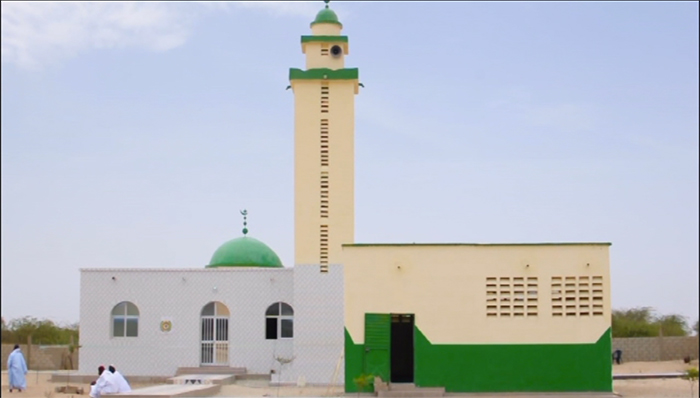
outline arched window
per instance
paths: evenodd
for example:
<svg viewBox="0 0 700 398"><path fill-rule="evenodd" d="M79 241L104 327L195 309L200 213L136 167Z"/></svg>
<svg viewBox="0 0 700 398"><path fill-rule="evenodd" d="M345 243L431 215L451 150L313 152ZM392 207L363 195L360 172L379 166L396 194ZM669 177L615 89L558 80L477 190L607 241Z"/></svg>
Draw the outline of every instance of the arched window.
<svg viewBox="0 0 700 398"><path fill-rule="evenodd" d="M112 337L138 337L138 331L139 311L136 305L128 301L124 301L116 305L111 312L112 324Z"/></svg>
<svg viewBox="0 0 700 398"><path fill-rule="evenodd" d="M266 339L284 339L293 337L293 310L291 306L282 302L277 302L268 307L266 311Z"/></svg>

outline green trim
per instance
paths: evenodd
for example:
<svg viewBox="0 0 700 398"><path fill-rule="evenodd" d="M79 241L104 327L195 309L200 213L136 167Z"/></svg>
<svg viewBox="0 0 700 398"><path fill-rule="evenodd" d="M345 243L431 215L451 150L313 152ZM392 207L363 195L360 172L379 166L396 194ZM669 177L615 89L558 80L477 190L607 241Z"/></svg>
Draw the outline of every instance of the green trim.
<svg viewBox="0 0 700 398"><path fill-rule="evenodd" d="M346 392L358 392L357 386L354 382L354 378L355 378L363 374L364 368L363 364L364 354L364 344L355 344L346 327L345 330L345 388ZM372 392L369 386L362 392Z"/></svg>
<svg viewBox="0 0 700 398"><path fill-rule="evenodd" d="M561 243L372 243L364 244L360 243L350 244L342 244L343 247L369 247L376 246L380 247L389 246L610 246L613 244L609 242L574 242L568 243L565 242Z"/></svg>
<svg viewBox="0 0 700 398"><path fill-rule="evenodd" d="M421 387L444 387L449 392L612 392L611 329L607 329L595 343L585 344L472 344L466 345L432 344L416 326L415 331L415 385ZM354 343L346 327L345 332L345 392L358 392L353 379L363 373L364 345Z"/></svg>
<svg viewBox="0 0 700 398"><path fill-rule="evenodd" d="M301 43L318 42L339 42L348 43L348 36L301 36Z"/></svg>
<svg viewBox="0 0 700 398"><path fill-rule="evenodd" d="M294 68L290 68L289 79L292 80L298 79L313 80L358 80L359 72L358 68L349 68L334 70L327 68L320 68L305 70Z"/></svg>
<svg viewBox="0 0 700 398"><path fill-rule="evenodd" d="M607 329L594 344L527 344L477 345L442 345L432 344L416 326L415 335L415 383L422 387L445 387L448 392L582 392L586 391L612 392L611 329Z"/></svg>

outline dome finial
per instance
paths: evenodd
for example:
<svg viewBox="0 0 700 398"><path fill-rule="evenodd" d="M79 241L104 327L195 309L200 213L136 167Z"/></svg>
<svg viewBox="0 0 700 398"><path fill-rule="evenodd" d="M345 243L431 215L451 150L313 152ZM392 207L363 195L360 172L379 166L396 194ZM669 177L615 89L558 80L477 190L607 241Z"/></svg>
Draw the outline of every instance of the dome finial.
<svg viewBox="0 0 700 398"><path fill-rule="evenodd" d="M329 8L329 4L330 0L324 0L325 6L325 8Z"/></svg>
<svg viewBox="0 0 700 398"><path fill-rule="evenodd" d="M243 225L244 227L242 231L245 236L248 232L247 225L247 214L248 214L247 210L243 210L239 212L243 215Z"/></svg>

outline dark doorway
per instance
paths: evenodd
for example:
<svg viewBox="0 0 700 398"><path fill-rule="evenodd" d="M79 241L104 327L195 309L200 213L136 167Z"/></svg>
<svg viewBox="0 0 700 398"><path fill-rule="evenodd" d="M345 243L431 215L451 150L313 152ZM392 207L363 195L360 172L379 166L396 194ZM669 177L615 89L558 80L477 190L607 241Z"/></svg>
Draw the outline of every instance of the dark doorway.
<svg viewBox="0 0 700 398"><path fill-rule="evenodd" d="M391 333L391 382L398 383L410 383L414 382L414 314L392 314Z"/></svg>

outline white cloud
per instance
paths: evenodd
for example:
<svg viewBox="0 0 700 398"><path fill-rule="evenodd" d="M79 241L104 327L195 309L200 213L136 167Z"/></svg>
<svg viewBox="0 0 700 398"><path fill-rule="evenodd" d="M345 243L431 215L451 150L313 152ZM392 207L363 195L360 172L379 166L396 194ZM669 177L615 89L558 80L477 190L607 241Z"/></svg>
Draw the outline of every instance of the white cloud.
<svg viewBox="0 0 700 398"><path fill-rule="evenodd" d="M316 13L324 6L320 1L310 1L306 2L298 1L261 1L259 2L245 2L217 3L222 4L231 5L242 8L255 9L266 11L276 16L288 16L309 18L309 22L311 22Z"/></svg>
<svg viewBox="0 0 700 398"><path fill-rule="evenodd" d="M84 2L64 3L42 2L2 2L2 62L13 63L24 68L39 68L46 64L71 56L88 49L116 48L121 47L137 47L155 51L165 51L183 44L189 35L192 19L182 7L165 3L90 3Z"/></svg>
<svg viewBox="0 0 700 398"><path fill-rule="evenodd" d="M186 42L198 17L206 11L229 12L233 9L260 9L277 16L305 17L311 19L322 6L315 2L224 2L180 3L156 2L2 2L2 63L11 63L26 69L39 69L47 65L76 55L81 52L94 49L134 47L155 51L165 51L178 47Z"/></svg>

